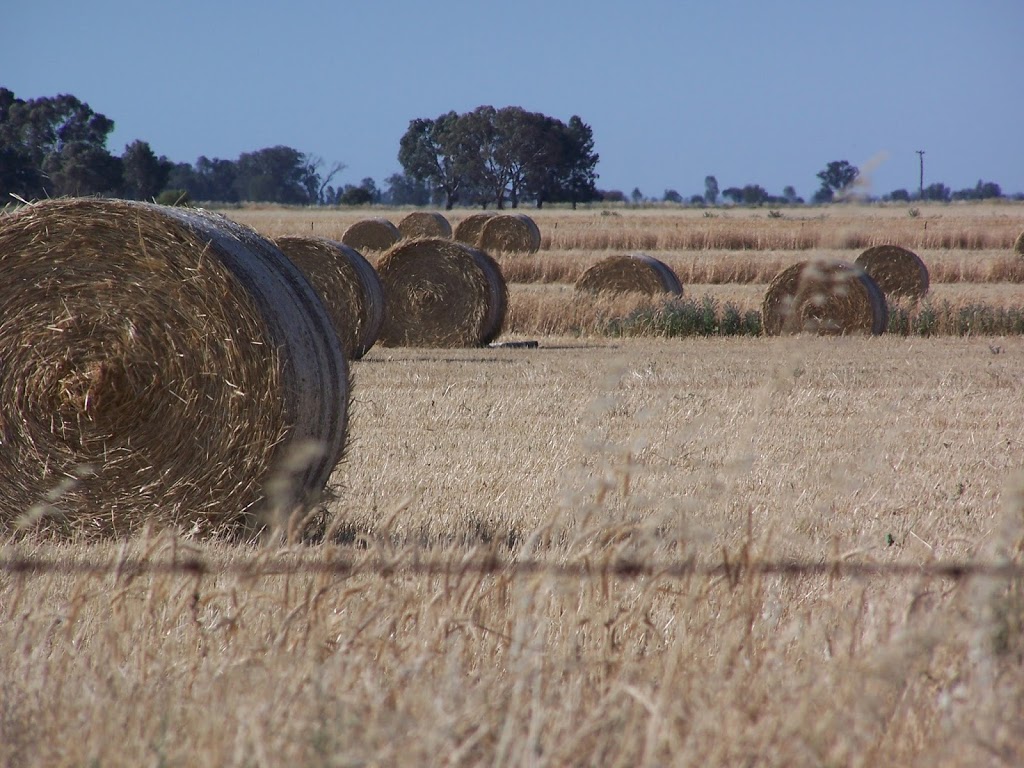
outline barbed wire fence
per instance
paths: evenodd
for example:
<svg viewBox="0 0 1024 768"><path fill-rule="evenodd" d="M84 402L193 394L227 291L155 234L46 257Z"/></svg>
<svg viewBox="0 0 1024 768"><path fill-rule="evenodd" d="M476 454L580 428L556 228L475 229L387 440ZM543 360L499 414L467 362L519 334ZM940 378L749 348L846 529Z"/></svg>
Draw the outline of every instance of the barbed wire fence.
<svg viewBox="0 0 1024 768"><path fill-rule="evenodd" d="M864 561L833 560L815 561L742 559L709 563L692 560L678 561L642 561L619 559L555 563L532 559L511 559L488 556L468 560L408 557L365 559L255 556L220 562L191 555L167 559L126 556L105 559L61 558L19 554L0 555L0 572L12 575L116 575L120 577L178 574L196 576L231 575L252 578L302 574L320 574L347 577L366 575L385 577L418 576L441 576L465 573L513 577L542 576L558 579L581 579L605 577L640 579L724 578L731 581L754 575L789 578L806 577L826 577L834 579L962 579L972 577L999 579L1024 579L1024 564L1015 562L947 561L877 563Z"/></svg>

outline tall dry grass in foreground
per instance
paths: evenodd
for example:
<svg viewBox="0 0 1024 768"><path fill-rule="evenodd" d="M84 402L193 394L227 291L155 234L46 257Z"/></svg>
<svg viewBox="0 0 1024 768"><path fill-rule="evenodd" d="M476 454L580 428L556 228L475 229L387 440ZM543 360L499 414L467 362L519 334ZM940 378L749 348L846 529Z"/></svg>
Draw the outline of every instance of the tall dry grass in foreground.
<svg viewBox="0 0 1024 768"><path fill-rule="evenodd" d="M342 485L333 543L307 548L259 550L154 533L123 545L22 543L5 546L1 556L110 563L110 573L3 573L0 587L0 763L21 765L707 765L850 766L1019 765L1024 758L1024 595L1019 577L928 575L928 564L956 560L1021 564L1024 541L1024 487L1021 483L1023 342L950 339L798 339L601 342L548 338L539 350L373 350L354 366L353 442L336 479ZM338 569L267 575L241 567L300 560ZM793 560L828 568L784 577L758 570L759 564ZM851 577L842 568L855 563L908 568L901 576ZM184 572L135 572L135 561L185 564ZM681 564L714 573L670 572Z"/></svg>

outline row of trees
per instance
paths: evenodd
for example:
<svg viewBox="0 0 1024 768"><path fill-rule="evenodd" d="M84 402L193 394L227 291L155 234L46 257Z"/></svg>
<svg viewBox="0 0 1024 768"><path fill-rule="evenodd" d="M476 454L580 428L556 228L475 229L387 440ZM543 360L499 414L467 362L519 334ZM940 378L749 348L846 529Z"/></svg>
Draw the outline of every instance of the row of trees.
<svg viewBox="0 0 1024 768"><path fill-rule="evenodd" d="M413 119L400 141L398 159L404 171L386 178L383 189L370 177L356 185L332 186L332 180L346 167L341 162L325 168L321 159L282 145L241 154L236 160L200 157L195 164L176 163L155 154L146 141L132 141L118 158L105 146L115 123L70 94L24 101L0 86L0 200L12 195L28 199L73 195L100 195L171 202L181 199L235 203L249 201L302 205L369 204L504 207L529 201L540 207L546 202L623 201L638 204L648 199L636 187L628 197L619 190L601 191L596 188L598 154L594 151L593 130L576 115L567 122L517 107L482 106L468 113L449 112L434 119ZM803 204L792 185L785 187L780 197L755 184L721 189L715 176L706 176L704 193L685 199L676 190L665 190L662 201L712 206L724 200L746 205ZM843 160L829 163L817 176L821 184L811 202L824 203L861 196L860 169ZM898 188L882 200L977 200L1003 197L999 184L980 180L974 187L955 191L938 182L912 193Z"/></svg>

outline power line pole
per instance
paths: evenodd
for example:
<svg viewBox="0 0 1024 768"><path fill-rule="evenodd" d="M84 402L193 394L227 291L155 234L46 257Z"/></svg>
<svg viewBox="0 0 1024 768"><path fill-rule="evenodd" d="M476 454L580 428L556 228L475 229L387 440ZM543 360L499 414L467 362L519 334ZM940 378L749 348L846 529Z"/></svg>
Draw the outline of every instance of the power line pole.
<svg viewBox="0 0 1024 768"><path fill-rule="evenodd" d="M924 195L924 188L923 184L924 172L924 166L923 159L925 152L924 150L917 150L916 152L919 156L920 165L919 184L919 196L923 201Z"/></svg>

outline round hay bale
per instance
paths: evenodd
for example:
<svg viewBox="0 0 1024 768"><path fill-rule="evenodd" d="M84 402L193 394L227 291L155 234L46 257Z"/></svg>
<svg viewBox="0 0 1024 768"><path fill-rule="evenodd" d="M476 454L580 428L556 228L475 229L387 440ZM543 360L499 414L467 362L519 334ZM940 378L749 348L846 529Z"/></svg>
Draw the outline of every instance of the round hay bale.
<svg viewBox="0 0 1024 768"><path fill-rule="evenodd" d="M264 512L289 513L306 508L320 496L345 447L349 397L348 365L325 308L306 279L278 248L252 230L206 211L116 200L57 199L31 204L0 220L0 307L0 354L3 361L0 394L0 530L41 529L60 534L123 535L153 523L179 526L201 533L249 534L265 524Z"/></svg>
<svg viewBox="0 0 1024 768"><path fill-rule="evenodd" d="M905 297L916 300L923 298L929 290L929 272L923 261L912 251L896 245L880 245L868 248L857 257L855 263L871 276L886 296Z"/></svg>
<svg viewBox="0 0 1024 768"><path fill-rule="evenodd" d="M380 280L373 266L355 249L334 240L310 236L284 236L276 239L275 243L303 273L311 283L324 303L349 360L359 360L376 342L384 320L384 297Z"/></svg>
<svg viewBox="0 0 1024 768"><path fill-rule="evenodd" d="M489 211L485 211L472 214L466 218L457 223L453 232L453 239L469 245L473 247L480 247L480 238L482 229L485 223L498 214Z"/></svg>
<svg viewBox="0 0 1024 768"><path fill-rule="evenodd" d="M535 253L539 250L541 243L540 231L531 217L521 213L514 214L497 214L485 221L481 229L478 246L489 253Z"/></svg>
<svg viewBox="0 0 1024 768"><path fill-rule="evenodd" d="M389 220L377 217L358 221L349 226L342 235L341 242L351 247L362 253L369 251L386 251L401 239L402 235L398 228Z"/></svg>
<svg viewBox="0 0 1024 768"><path fill-rule="evenodd" d="M662 261L643 253L622 255L614 255L601 260L585 270L575 283L575 289L580 292L595 293L605 292L612 293L626 293L633 292L654 295L665 293L677 295L682 295L683 289L678 277L670 267Z"/></svg>
<svg viewBox="0 0 1024 768"><path fill-rule="evenodd" d="M1020 256L1024 257L1024 231L1016 238L1013 248L1014 253Z"/></svg>
<svg viewBox="0 0 1024 768"><path fill-rule="evenodd" d="M500 335L508 304L507 286L497 263L482 251L452 240L437 238L422 238L401 241L382 256L377 268L384 291L387 313L378 343L384 346L456 347L485 346Z"/></svg>
<svg viewBox="0 0 1024 768"><path fill-rule="evenodd" d="M402 218L397 225L402 237L410 239L417 237L430 237L451 238L453 233L452 227L444 215L438 212L414 211Z"/></svg>
<svg viewBox="0 0 1024 768"><path fill-rule="evenodd" d="M880 334L885 331L888 319L888 310L884 294L871 277L859 266L841 261L811 260L797 263L781 271L768 286L762 305L762 324L765 335L806 332L824 335L866 334Z"/></svg>

